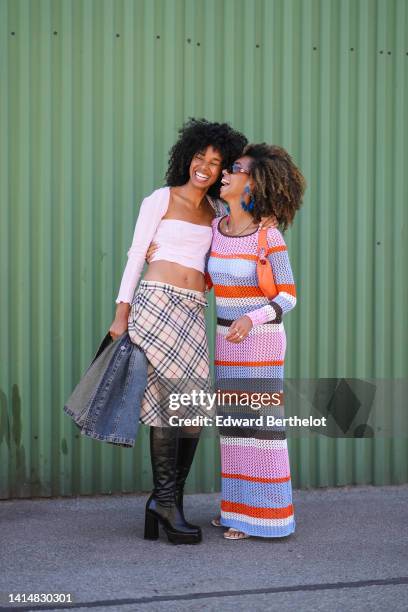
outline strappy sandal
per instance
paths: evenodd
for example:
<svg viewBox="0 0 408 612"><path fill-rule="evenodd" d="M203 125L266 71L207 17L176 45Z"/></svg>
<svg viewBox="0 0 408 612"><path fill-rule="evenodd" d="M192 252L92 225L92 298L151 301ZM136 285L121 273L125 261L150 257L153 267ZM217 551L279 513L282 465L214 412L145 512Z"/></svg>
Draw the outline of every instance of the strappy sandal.
<svg viewBox="0 0 408 612"><path fill-rule="evenodd" d="M224 534L224 538L226 539L233 540L238 540L247 539L251 537L250 535L243 532L239 530L233 528L229 528ZM240 534L239 536L235 536L231 534Z"/></svg>
<svg viewBox="0 0 408 612"><path fill-rule="evenodd" d="M211 520L211 525L214 527L223 527L223 525L221 525L220 518L221 518L220 516Z"/></svg>

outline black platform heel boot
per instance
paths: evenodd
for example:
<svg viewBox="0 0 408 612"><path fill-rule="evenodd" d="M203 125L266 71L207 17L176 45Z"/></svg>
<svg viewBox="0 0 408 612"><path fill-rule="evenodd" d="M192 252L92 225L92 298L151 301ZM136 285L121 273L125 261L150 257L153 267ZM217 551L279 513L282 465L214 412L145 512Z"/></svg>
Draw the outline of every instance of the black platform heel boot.
<svg viewBox="0 0 408 612"><path fill-rule="evenodd" d="M150 447L154 487L153 491L146 504L144 539L157 539L159 534L159 524L163 527L170 542L176 544L194 544L201 541L201 534L187 525L183 519L175 503L176 467L178 440L178 428L172 427L150 427Z"/></svg>
<svg viewBox="0 0 408 612"><path fill-rule="evenodd" d="M184 486L192 465L199 439L199 435L191 436L187 436L181 432L179 436L176 469L176 484L175 497L177 507L183 520L188 527L195 530L201 535L201 528L185 520L183 502Z"/></svg>

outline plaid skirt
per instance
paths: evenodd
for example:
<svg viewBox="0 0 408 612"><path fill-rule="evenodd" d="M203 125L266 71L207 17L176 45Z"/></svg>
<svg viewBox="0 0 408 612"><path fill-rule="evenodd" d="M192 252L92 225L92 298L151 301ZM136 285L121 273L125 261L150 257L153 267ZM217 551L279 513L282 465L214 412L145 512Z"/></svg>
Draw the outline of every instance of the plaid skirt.
<svg viewBox="0 0 408 612"><path fill-rule="evenodd" d="M148 359L148 369L147 384L143 399L140 416L140 421L146 425L162 427L177 423L169 423L169 416L192 418L196 416L210 416L207 408L203 405L191 404L177 406L177 402L170 403L170 399L181 394L191 394L194 390L207 392L211 391L208 347L204 312L207 305L205 294L198 291L180 288L166 283L142 280L134 297L128 319L128 332L131 340L142 349Z"/></svg>

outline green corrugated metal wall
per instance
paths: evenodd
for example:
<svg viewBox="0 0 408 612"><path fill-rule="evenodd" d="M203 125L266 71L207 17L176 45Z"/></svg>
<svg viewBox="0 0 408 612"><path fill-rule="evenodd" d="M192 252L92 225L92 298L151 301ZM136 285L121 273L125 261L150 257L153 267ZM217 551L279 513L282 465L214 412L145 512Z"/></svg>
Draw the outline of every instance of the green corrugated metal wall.
<svg viewBox="0 0 408 612"><path fill-rule="evenodd" d="M0 132L1 266L0 497L13 497L86 494L149 489L150 479L147 438L144 434L133 452L81 438L61 408L110 323L138 207L143 196L162 183L168 151L182 122L190 115L229 121L254 141L264 140L286 146L307 176L308 186L304 207L287 237L300 300L286 320L288 340L286 377L406 377L408 371L407 302L407 208L408 6L406 0L29 0L0 0ZM322 437L290 440L292 475L296 487L408 481L408 445L405 439L337 440ZM190 490L216 490L219 484L217 440L204 440L189 483Z"/></svg>

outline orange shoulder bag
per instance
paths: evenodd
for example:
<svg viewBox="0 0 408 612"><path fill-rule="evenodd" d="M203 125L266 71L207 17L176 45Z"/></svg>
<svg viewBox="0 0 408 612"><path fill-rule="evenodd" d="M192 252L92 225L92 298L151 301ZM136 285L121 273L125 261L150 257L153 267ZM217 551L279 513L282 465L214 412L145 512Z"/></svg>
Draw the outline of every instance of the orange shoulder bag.
<svg viewBox="0 0 408 612"><path fill-rule="evenodd" d="M267 238L267 229L260 229L258 236L258 248L257 271L258 285L265 296L269 299L275 298L278 293L275 282L271 265L267 257L269 249Z"/></svg>

